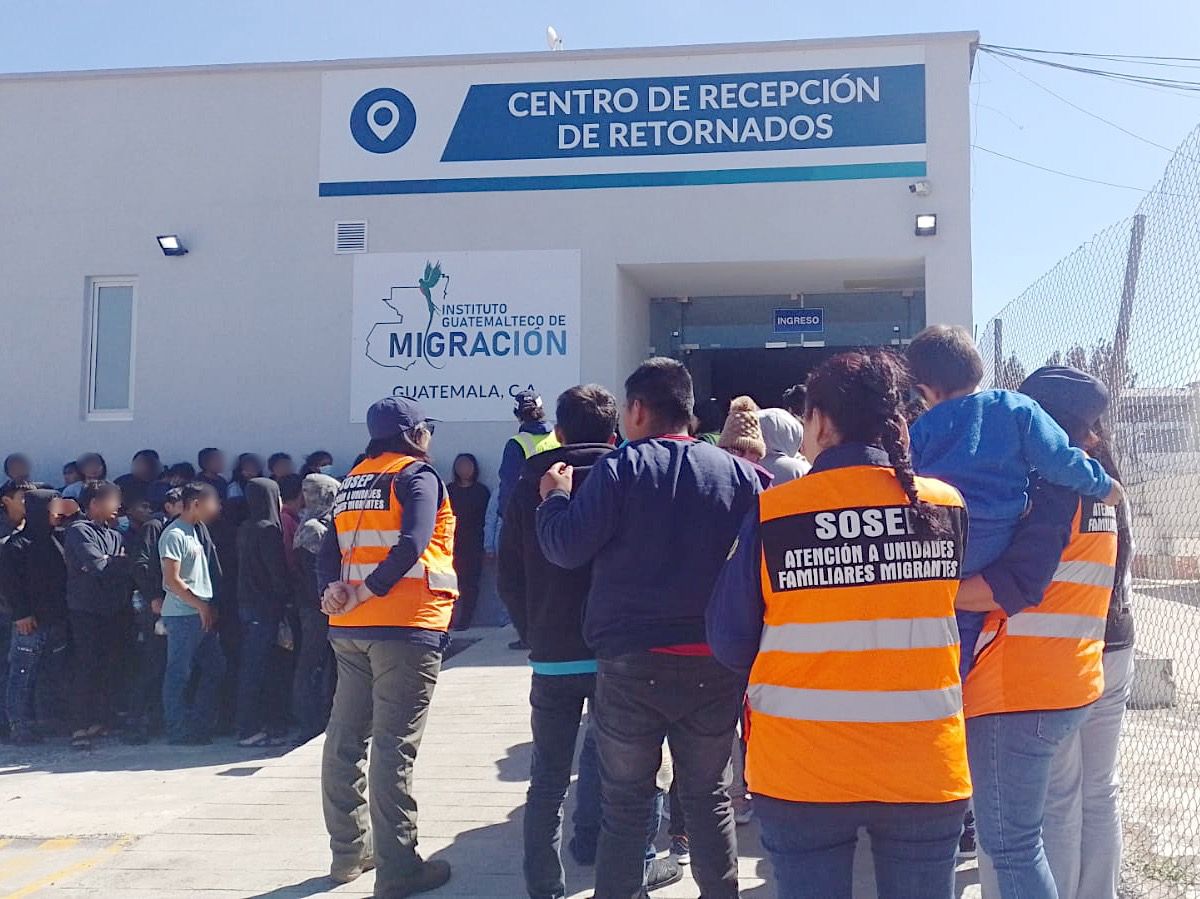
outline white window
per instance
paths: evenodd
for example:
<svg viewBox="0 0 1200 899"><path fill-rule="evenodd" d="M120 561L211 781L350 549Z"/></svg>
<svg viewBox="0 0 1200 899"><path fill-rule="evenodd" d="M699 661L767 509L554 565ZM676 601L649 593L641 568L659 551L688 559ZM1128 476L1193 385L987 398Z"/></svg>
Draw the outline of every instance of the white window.
<svg viewBox="0 0 1200 899"><path fill-rule="evenodd" d="M131 419L133 410L134 333L135 323L135 294L136 280L132 278L93 278L90 282L90 318L88 379L86 403L87 418L96 420Z"/></svg>

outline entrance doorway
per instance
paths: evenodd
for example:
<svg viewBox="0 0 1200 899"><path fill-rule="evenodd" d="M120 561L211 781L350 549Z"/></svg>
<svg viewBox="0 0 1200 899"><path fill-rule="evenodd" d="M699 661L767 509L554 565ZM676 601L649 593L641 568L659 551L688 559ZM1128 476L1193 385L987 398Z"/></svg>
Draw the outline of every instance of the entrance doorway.
<svg viewBox="0 0 1200 899"><path fill-rule="evenodd" d="M796 384L803 383L812 369L831 356L847 348L843 347L784 347L771 349L758 348L693 350L685 354L685 361L694 379L697 402L713 398L725 409L734 397L748 395L762 408L779 407L784 390Z"/></svg>

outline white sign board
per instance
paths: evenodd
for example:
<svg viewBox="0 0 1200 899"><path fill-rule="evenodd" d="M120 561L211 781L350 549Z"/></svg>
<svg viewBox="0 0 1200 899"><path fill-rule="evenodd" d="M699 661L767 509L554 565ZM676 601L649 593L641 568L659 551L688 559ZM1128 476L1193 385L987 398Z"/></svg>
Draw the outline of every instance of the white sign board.
<svg viewBox="0 0 1200 899"><path fill-rule="evenodd" d="M360 255L354 263L351 392L351 421L362 422L370 404L387 395L405 396L419 402L428 416L445 421L510 421L513 394L531 386L550 398L579 381L580 251L572 250L506 252L429 252Z"/></svg>
<svg viewBox="0 0 1200 899"><path fill-rule="evenodd" d="M778 49L749 52L671 53L592 59L545 53L495 63L419 64L406 67L330 71L323 74L319 195L342 196L647 187L917 177L926 175L925 53L919 44L862 48Z"/></svg>

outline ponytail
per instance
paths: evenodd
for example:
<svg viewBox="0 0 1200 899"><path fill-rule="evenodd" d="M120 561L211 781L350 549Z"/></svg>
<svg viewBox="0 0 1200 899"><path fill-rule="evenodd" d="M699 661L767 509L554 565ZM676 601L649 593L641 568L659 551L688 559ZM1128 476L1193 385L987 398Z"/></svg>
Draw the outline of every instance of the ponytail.
<svg viewBox="0 0 1200 899"><path fill-rule="evenodd" d="M917 536L929 539L945 536L947 532L946 523L935 505L920 499L910 458L902 434L901 419L898 415L885 421L882 436L882 443L893 469L896 479L909 501L913 511L913 525Z"/></svg>

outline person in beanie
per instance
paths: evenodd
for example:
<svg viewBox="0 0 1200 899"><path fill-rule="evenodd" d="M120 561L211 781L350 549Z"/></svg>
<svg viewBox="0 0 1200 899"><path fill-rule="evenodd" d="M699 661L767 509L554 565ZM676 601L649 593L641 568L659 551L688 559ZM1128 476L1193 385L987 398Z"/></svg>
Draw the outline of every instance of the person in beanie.
<svg viewBox="0 0 1200 899"><path fill-rule="evenodd" d="M330 617L330 639L337 659L338 681L323 750L322 775L323 807L332 853L331 878L346 884L373 866L377 869L374 896L395 899L439 888L451 878L450 864L444 860L423 860L417 851L417 808L412 789L413 771L448 637L447 633L458 592L453 556L455 521L446 488L428 460L434 425L414 402L392 395L372 405L366 415L370 438L364 458L343 480L332 511L333 524L323 539L317 561L318 588L322 591L322 608Z"/></svg>
<svg viewBox="0 0 1200 899"><path fill-rule="evenodd" d="M763 489L770 487L772 480L772 473L760 464L767 454L767 449L759 419L759 410L754 400L747 396L740 396L731 401L729 413L717 443L718 447L749 462L754 468L760 479Z"/></svg>

